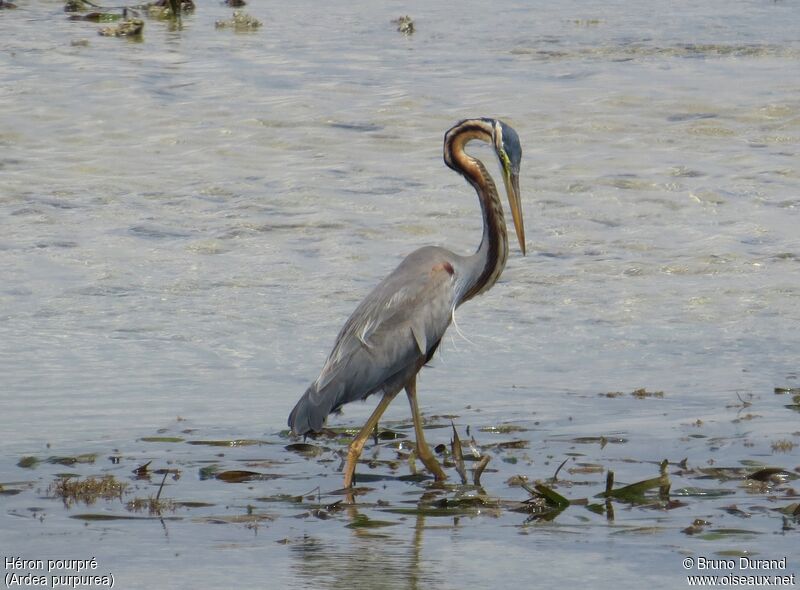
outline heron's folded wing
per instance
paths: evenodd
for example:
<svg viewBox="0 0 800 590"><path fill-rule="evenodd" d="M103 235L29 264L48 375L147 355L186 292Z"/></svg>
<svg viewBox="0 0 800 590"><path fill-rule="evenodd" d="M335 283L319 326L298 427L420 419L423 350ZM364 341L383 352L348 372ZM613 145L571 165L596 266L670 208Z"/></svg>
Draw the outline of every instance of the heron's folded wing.
<svg viewBox="0 0 800 590"><path fill-rule="evenodd" d="M436 346L450 324L454 302L454 279L453 266L446 260L447 251L437 248L423 248L409 256L366 297L350 317L339 334L335 345L317 381L317 389L321 390L335 380L344 380L347 398L360 399L380 388L381 384L428 353Z"/></svg>

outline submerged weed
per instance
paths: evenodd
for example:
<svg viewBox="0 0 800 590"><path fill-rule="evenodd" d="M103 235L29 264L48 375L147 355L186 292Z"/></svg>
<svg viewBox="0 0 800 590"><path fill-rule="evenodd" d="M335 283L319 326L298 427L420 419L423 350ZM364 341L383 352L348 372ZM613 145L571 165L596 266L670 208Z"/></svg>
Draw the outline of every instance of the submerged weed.
<svg viewBox="0 0 800 590"><path fill-rule="evenodd" d="M48 493L63 500L64 504L68 507L79 502L89 506L99 500L121 499L128 487L127 483L119 481L112 474L100 477L90 476L83 479L68 476L60 477L48 487Z"/></svg>

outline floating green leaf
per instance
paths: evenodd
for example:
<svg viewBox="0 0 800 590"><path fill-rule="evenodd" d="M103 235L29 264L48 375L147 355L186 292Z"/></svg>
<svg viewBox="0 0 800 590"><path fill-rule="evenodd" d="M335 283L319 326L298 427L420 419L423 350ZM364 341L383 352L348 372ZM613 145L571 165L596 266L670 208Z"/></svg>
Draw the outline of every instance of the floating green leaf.
<svg viewBox="0 0 800 590"><path fill-rule="evenodd" d="M548 505L559 510L563 510L570 505L570 501L556 492L551 488L541 483L536 483L533 488L522 482L522 487L531 494L543 498Z"/></svg>
<svg viewBox="0 0 800 590"><path fill-rule="evenodd" d="M696 536L696 538L704 540L721 540L733 537L755 535L761 534L761 532L742 529L714 529Z"/></svg>
<svg viewBox="0 0 800 590"><path fill-rule="evenodd" d="M272 474L266 474L252 471L242 470L229 470L218 473L215 475L216 479L230 483L238 483L256 480L269 480L283 477L282 475Z"/></svg>
<svg viewBox="0 0 800 590"><path fill-rule="evenodd" d="M355 515L350 523L345 526L348 528L356 529L365 528L378 528L397 525L397 522L377 520L368 517L362 514Z"/></svg>
<svg viewBox="0 0 800 590"><path fill-rule="evenodd" d="M646 491L656 488L660 488L671 485L668 475L661 475L661 476L641 481L619 488L603 492L595 497L606 497L636 503L642 500Z"/></svg>

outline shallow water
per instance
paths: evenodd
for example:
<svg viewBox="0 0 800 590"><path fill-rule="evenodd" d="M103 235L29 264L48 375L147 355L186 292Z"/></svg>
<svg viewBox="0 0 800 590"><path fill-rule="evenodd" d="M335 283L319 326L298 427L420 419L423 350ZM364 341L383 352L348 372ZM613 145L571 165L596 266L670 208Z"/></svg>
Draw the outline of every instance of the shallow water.
<svg viewBox="0 0 800 590"><path fill-rule="evenodd" d="M481 222L473 193L441 160L442 133L465 116L499 116L518 129L524 152L521 181L529 242L525 259L514 246L506 272L491 292L459 310L460 336L444 341L439 359L420 376L420 398L425 415L454 415L460 429L518 422L530 447L511 464L495 456L483 483L491 497L522 500L527 494L504 483L512 474L548 479L579 437L621 437L628 442L578 449L626 483L657 476L658 461L672 461L673 489L698 483L675 474L684 457L690 466L759 464L798 469L798 448L775 452L773 442L799 440L790 394L774 395L774 387L798 387L799 264L800 14L791 2L720 2L635 6L624 3L506 3L501 7L462 2L461 13L424 4L247 6L265 26L248 35L213 28L230 10L218 5L202 6L175 31L165 22L147 20L142 42L99 37L93 23L68 22L58 1L20 2L17 10L0 11L0 401L0 482L34 482L6 496L0 535L25 558L95 556L128 587L162 585L167 567L175 586L230 585L231 577L356 588L367 567L383 573L386 587L459 587L533 579L562 584L591 575L596 587L640 587L643 576L656 587L683 586L681 558L735 549L780 559L796 541L797 525L758 508L746 523L753 535L704 541L680 532L699 517L732 529L739 519L720 508L750 500L755 507L792 502L789 484L756 495L728 482L738 496L667 511L616 507L615 520L571 507L548 524L527 524L519 513L446 520L409 518L381 529L346 529L352 514L294 519L288 507L264 507L255 500L280 493L331 492L339 485L335 444L326 463L286 454L280 433L291 405L318 371L341 324L363 295L411 250L432 242L466 253L477 245ZM98 461L71 469L83 475L111 471L126 479L137 462L176 463L184 475L168 487L169 497L209 503L217 508L177 510L180 521L78 521L45 493L58 467L41 464L31 471L16 466L20 457L95 453ZM225 452L233 462L260 457L279 463L281 478L237 485L198 479L199 465L218 460L213 446L141 442L161 428L187 439L261 439L271 444ZM426 485L389 480L359 502L415 500ZM211 524L204 516L244 512L250 503L276 517L255 529L241 523ZM373 402L348 407L331 425L357 426ZM408 12L418 32L403 37L389 21ZM617 526L654 526L664 527L645 536L618 534ZM628 394L641 386L665 396L640 400ZM398 400L386 417L406 420L408 407ZM432 429L432 444L449 443L449 429ZM591 493L603 491L605 474L591 474ZM91 509L126 512L120 503L110 502ZM160 478L154 478L138 495L155 494Z"/></svg>

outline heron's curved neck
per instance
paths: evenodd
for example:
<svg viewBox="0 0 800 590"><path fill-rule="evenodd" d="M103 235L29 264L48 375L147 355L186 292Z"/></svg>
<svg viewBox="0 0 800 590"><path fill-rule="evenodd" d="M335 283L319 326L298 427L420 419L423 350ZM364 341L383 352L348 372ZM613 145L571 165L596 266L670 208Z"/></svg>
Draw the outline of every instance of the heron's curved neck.
<svg viewBox="0 0 800 590"><path fill-rule="evenodd" d="M457 305L477 296L495 284L504 269L508 255L508 242L506 226L502 206L495 183L482 162L468 155L465 150L466 144L475 138L492 143L491 124L482 120L464 122L450 131L445 138L445 161L449 167L462 174L475 189L478 195L481 207L483 220L483 236L476 253L467 258L467 273L464 279L463 296L457 301Z"/></svg>

